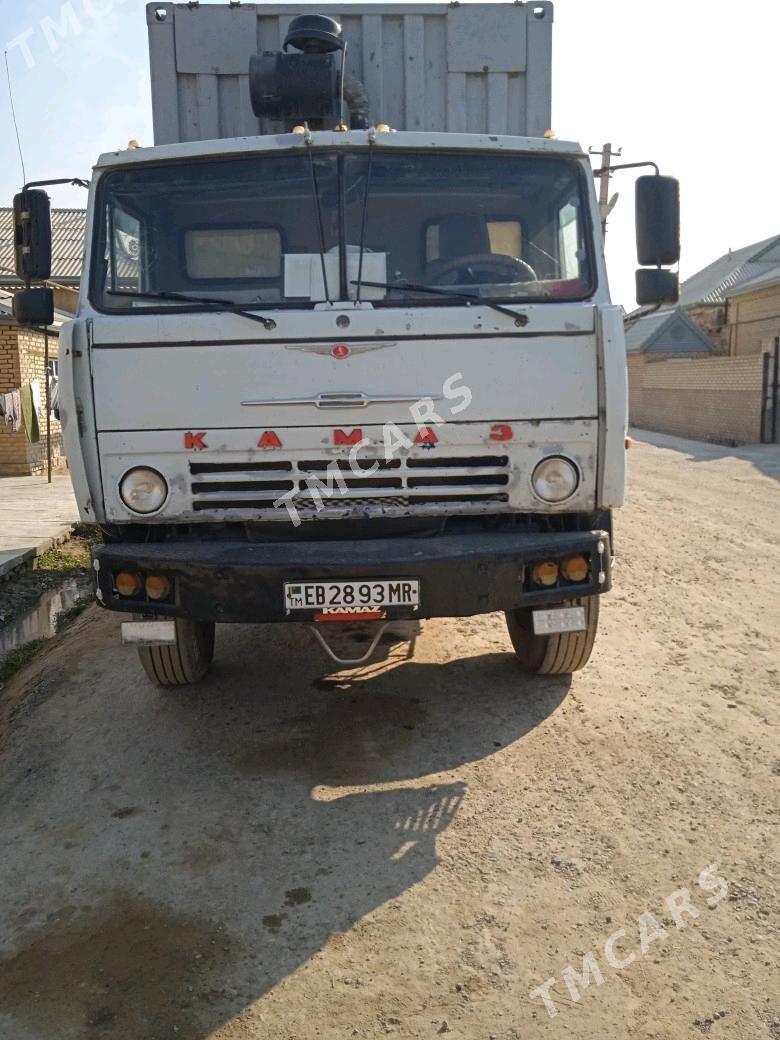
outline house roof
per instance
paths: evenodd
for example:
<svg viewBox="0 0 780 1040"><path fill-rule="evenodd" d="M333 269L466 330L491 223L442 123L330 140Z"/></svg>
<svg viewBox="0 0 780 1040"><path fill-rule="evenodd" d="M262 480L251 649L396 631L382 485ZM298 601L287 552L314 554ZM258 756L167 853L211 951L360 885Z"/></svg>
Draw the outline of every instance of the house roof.
<svg viewBox="0 0 780 1040"><path fill-rule="evenodd" d="M740 284L736 289L728 295L735 296L780 284L780 263Z"/></svg>
<svg viewBox="0 0 780 1040"><path fill-rule="evenodd" d="M626 330L626 348L628 353L650 353L677 354L710 353L714 351L714 345L707 335L689 318L680 306L670 309L659 311L641 318Z"/></svg>
<svg viewBox="0 0 780 1040"><path fill-rule="evenodd" d="M671 313L667 310L663 310L648 315L636 321L626 329L626 348L628 352L638 352L646 340L663 326L669 318Z"/></svg>
<svg viewBox="0 0 780 1040"><path fill-rule="evenodd" d="M680 291L680 305L688 307L700 304L721 304L744 284L780 265L780 234L727 253L683 282Z"/></svg>
<svg viewBox="0 0 780 1040"><path fill-rule="evenodd" d="M51 208L52 226L52 261L51 280L68 285L78 285L83 268L86 209L63 209ZM0 207L0 284L19 284L19 280L14 273L14 249L13 210L9 207Z"/></svg>

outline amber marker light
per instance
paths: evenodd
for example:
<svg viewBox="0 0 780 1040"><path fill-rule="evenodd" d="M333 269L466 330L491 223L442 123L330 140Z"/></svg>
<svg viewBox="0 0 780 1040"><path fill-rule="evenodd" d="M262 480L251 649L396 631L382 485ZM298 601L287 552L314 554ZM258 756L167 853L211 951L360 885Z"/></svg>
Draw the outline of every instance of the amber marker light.
<svg viewBox="0 0 780 1040"><path fill-rule="evenodd" d="M585 581L589 573L589 567L587 559L582 556L572 556L564 560L561 566L561 572L566 579L571 582L581 582Z"/></svg>
<svg viewBox="0 0 780 1040"><path fill-rule="evenodd" d="M552 561L545 561L534 566L532 572L532 579L534 584L549 587L556 584L558 576L558 564Z"/></svg>
<svg viewBox="0 0 780 1040"><path fill-rule="evenodd" d="M171 585L170 581L167 577L159 575L151 575L146 578L145 585L146 593L149 599L158 601L166 599L169 595L171 590Z"/></svg>
<svg viewBox="0 0 780 1040"><path fill-rule="evenodd" d="M120 596L127 597L132 597L136 596L140 593L142 586L142 580L139 574L131 572L120 572L115 577L115 586Z"/></svg>

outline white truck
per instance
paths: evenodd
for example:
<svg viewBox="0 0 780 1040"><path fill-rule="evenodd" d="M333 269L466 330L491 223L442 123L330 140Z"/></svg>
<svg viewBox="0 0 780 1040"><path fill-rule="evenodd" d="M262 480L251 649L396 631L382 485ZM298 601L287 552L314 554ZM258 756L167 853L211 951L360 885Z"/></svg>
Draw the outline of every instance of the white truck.
<svg viewBox="0 0 780 1040"><path fill-rule="evenodd" d="M600 596L611 588L612 511L623 503L627 404L622 310L610 302L593 171L579 144L557 140L549 129L552 3L368 4L323 7L152 3L148 9L156 145L102 155L89 185L86 255L77 316L60 333L61 398L67 453L82 519L100 525L104 539L94 552L96 595L101 606L134 616L122 626L152 681L167 687L202 678L213 658L215 623L307 622L338 662L326 635L347 622L374 623L376 636L392 621L503 611L521 671L569 674L587 663L596 634ZM637 181L638 298L649 305L676 300L679 224L678 183L655 173ZM41 326L50 316L49 268L48 196L40 185L27 184L15 200L18 273L27 281L15 300L17 320Z"/></svg>

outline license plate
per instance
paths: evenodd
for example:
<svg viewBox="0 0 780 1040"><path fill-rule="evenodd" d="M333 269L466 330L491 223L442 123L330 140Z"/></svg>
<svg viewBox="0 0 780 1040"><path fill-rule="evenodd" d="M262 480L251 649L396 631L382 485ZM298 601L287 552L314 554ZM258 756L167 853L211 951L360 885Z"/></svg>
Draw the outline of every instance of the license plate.
<svg viewBox="0 0 780 1040"><path fill-rule="evenodd" d="M121 622L121 637L124 645L148 646L171 645L176 643L175 623L173 620L161 620L137 621Z"/></svg>
<svg viewBox="0 0 780 1040"><path fill-rule="evenodd" d="M533 610L533 621L534 633L538 635L575 631L582 631L586 629L585 614L585 607L571 607L565 608L538 610Z"/></svg>
<svg viewBox="0 0 780 1040"><path fill-rule="evenodd" d="M285 608L288 613L299 610L326 612L330 611L365 612L399 606L417 608L420 602L419 589L419 580L403 579L381 580L346 580L289 582L284 584L284 594Z"/></svg>

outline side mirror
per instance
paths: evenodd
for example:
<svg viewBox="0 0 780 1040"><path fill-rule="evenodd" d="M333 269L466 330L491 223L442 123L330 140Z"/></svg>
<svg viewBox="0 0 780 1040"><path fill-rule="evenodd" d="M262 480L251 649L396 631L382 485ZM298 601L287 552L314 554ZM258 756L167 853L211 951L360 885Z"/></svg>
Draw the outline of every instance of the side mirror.
<svg viewBox="0 0 780 1040"><path fill-rule="evenodd" d="M642 266L660 267L676 264L680 257L680 210L679 181L675 178L658 175L644 175L636 180L635 209L638 264Z"/></svg>
<svg viewBox="0 0 780 1040"><path fill-rule="evenodd" d="M644 268L636 270L636 299L639 306L658 304L674 304L678 302L679 296L679 278L677 273L657 268Z"/></svg>
<svg viewBox="0 0 780 1040"><path fill-rule="evenodd" d="M53 324L54 316L54 297L52 288L40 287L34 287L17 290L14 295L12 303L13 315L16 321L22 326L48 326Z"/></svg>
<svg viewBox="0 0 780 1040"><path fill-rule="evenodd" d="M15 268L17 276L26 281L30 279L49 279L51 272L51 224L49 196L45 191L38 189L26 189L15 196L13 205Z"/></svg>

